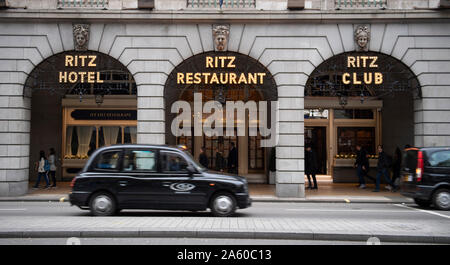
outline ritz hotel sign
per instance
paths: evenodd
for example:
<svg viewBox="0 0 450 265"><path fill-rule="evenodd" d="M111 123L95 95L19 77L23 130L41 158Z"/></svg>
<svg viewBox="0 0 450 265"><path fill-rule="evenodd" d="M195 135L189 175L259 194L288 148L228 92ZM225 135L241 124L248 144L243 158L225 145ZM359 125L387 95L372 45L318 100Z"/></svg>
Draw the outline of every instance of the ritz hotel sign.
<svg viewBox="0 0 450 265"><path fill-rule="evenodd" d="M80 72L72 71L59 71L59 83L103 83L100 77L100 72L94 71L78 71ZM98 65L96 63L97 55L65 55L65 67L90 67L94 68Z"/></svg>

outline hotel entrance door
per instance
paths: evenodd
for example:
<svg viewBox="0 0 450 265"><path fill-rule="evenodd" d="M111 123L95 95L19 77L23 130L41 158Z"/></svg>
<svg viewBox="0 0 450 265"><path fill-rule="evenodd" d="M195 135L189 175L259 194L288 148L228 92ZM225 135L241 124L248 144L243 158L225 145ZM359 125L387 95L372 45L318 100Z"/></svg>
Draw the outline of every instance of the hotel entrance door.
<svg viewBox="0 0 450 265"><path fill-rule="evenodd" d="M318 169L317 174L327 174L327 158L326 131L326 127L305 127L305 146L311 145L312 149L316 152L317 156Z"/></svg>

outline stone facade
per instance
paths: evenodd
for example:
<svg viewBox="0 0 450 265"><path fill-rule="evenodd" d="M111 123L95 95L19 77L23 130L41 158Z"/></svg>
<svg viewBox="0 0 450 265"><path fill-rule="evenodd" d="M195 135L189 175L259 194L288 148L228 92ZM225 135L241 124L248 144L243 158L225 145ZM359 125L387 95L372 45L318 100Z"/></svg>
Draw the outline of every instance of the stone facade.
<svg viewBox="0 0 450 265"><path fill-rule="evenodd" d="M310 74L320 63L337 54L355 50L354 37L354 24L369 24L371 30L370 51L376 51L393 56L407 65L417 77L422 87L422 98L414 101L414 145L419 146L450 146L450 16L448 12L425 10L407 10L394 12L379 10L370 16L347 12L329 11L325 14L309 10L290 12L284 9L286 1L278 0L270 4L267 8L280 9L284 8L283 12L252 11L223 13L215 11L165 12L161 1L156 1L157 10L141 12L123 9L120 13L98 10L83 15L83 23L90 23L90 37L88 49L110 55L125 65L133 75L137 85L138 107L138 143L165 144L165 112L169 109L164 104L164 86L171 71L184 60L199 53L215 50L211 35L213 25L225 20L230 26L228 50L251 56L267 67L275 79L278 88L279 108L279 142L276 154L277 173L276 186L277 197L304 197L304 87ZM24 93L24 85L30 72L41 62L53 55L74 49L72 24L79 22L80 14L51 9L50 1L41 1L49 5L32 7L42 9L38 14L27 9L8 9L0 11L0 119L0 196L13 196L26 194L28 188L30 148L31 100ZM186 3L178 0L167 4L172 8ZM310 1L322 6L331 1ZM9 1L9 3L30 3L39 1L23 1ZM116 1L109 0L111 6ZM266 1L257 1L261 5Z"/></svg>

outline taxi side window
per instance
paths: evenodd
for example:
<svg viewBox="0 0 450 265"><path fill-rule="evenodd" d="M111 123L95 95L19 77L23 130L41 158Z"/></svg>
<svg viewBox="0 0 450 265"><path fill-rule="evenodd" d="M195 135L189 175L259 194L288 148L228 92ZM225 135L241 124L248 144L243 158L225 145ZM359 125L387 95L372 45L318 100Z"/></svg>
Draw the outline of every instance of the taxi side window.
<svg viewBox="0 0 450 265"><path fill-rule="evenodd" d="M117 151L108 151L101 153L97 159L95 164L94 167L95 170L101 170L114 171L118 170L121 151L115 150Z"/></svg>
<svg viewBox="0 0 450 265"><path fill-rule="evenodd" d="M162 151L161 154L161 164L162 172L167 173L183 173L187 172L187 168L188 164L184 157L179 154L172 152L166 152Z"/></svg>
<svg viewBox="0 0 450 265"><path fill-rule="evenodd" d="M432 153L429 159L429 163L431 166L442 167L450 167L450 151L446 150L444 151L439 151Z"/></svg>
<svg viewBox="0 0 450 265"><path fill-rule="evenodd" d="M128 172L138 171L139 172L145 171L146 172L156 172L156 152L152 150L131 150L125 153L124 160L123 171Z"/></svg>

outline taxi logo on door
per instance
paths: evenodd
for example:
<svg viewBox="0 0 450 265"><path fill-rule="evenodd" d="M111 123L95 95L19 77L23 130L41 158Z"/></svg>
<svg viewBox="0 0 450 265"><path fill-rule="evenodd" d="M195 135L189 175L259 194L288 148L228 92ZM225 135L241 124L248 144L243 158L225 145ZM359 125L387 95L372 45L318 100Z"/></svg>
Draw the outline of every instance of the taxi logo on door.
<svg viewBox="0 0 450 265"><path fill-rule="evenodd" d="M195 185L188 183L175 183L170 185L170 189L177 191L182 191L184 192L189 191L195 188Z"/></svg>

